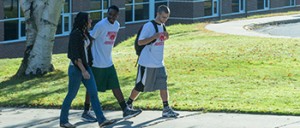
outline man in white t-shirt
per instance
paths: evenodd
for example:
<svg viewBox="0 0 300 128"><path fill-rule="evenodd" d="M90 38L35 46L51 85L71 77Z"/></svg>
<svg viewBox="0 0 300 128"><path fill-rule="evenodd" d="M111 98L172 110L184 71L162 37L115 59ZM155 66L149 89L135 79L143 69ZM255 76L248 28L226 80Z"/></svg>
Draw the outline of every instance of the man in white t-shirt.
<svg viewBox="0 0 300 128"><path fill-rule="evenodd" d="M98 91L103 92L107 90L112 90L113 93L123 111L123 118L129 118L134 117L141 113L141 110L134 110L128 107L126 103L122 92L120 88L118 77L112 59L112 49L114 45L120 26L119 22L117 20L119 13L119 8L113 5L108 8L107 18L103 19L96 24L90 34L95 40L92 46L93 64L92 69L97 86ZM83 120L89 121L93 121L93 116L89 114L89 105L90 101L88 95L86 95L85 107L85 111L82 115Z"/></svg>
<svg viewBox="0 0 300 128"><path fill-rule="evenodd" d="M168 7L164 5L158 6L156 19L154 21L148 22L144 25L138 38L138 45L146 45L141 52L138 62L139 66L138 67L138 71L136 80L136 84L132 91L127 103L132 109L132 105L133 101L137 98L140 92L150 92L160 90L160 94L163 104L163 110L162 117L177 117L179 114L169 107L168 101L167 76L164 64L163 55L164 57L164 45L165 41L169 38L168 32L164 30L164 24L169 19L170 11Z"/></svg>

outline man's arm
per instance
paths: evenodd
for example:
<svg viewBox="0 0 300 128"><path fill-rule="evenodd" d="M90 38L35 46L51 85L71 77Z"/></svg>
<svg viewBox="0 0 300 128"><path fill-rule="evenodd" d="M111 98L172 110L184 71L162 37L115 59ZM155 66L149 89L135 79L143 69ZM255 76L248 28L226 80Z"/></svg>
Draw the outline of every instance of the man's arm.
<svg viewBox="0 0 300 128"><path fill-rule="evenodd" d="M146 45L154 40L159 38L160 34L161 33L155 33L154 35L148 38L141 40L138 41L138 45L142 46L140 45Z"/></svg>

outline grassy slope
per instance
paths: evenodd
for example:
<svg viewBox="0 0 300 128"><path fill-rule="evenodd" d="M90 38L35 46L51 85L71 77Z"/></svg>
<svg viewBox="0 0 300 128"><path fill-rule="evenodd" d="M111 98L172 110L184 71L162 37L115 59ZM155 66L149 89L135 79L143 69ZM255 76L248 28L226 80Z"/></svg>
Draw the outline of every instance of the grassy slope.
<svg viewBox="0 0 300 128"><path fill-rule="evenodd" d="M165 62L168 74L168 84L170 92L170 102L175 109L180 110L197 110L216 111L237 112L300 115L300 87L299 80L300 74L299 63L300 39L278 39L229 35L211 32L204 29L205 23L198 23L187 25L175 25L168 27L171 36L170 40L166 42L165 57ZM0 59L0 65L1 69L0 74L0 106L18 106L51 107L60 107L63 99L67 91L67 69L69 61L66 57L66 54L53 55L53 61L56 71L40 78L9 78L16 72L21 60L22 59ZM136 59L132 43L133 37L115 48L113 54L114 62L117 69L122 89L126 99L134 85L136 70L134 66ZM145 109L161 109L162 107L158 91L152 93L143 93L135 103L135 106ZM99 96L105 109L120 109L111 92L111 90L104 93L99 93ZM85 90L82 86L76 98L72 104L74 108L83 108Z"/></svg>

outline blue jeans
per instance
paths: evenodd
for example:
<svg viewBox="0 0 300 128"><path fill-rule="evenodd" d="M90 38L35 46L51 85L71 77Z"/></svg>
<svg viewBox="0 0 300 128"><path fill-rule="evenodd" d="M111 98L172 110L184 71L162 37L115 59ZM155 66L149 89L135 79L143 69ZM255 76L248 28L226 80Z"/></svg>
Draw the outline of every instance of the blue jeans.
<svg viewBox="0 0 300 128"><path fill-rule="evenodd" d="M76 96L80 86L81 82L83 83L86 88L88 93L89 93L92 106L93 109L97 118L99 124L106 120L106 119L103 114L100 101L99 102L98 96L97 89L94 77L90 67L89 66L86 70L89 72L90 76L90 79L84 79L80 70L76 67L72 65L70 65L68 70L69 80L68 89L68 93L66 96L62 105L60 117L60 123L67 123L68 121L69 110L72 102L73 100Z"/></svg>

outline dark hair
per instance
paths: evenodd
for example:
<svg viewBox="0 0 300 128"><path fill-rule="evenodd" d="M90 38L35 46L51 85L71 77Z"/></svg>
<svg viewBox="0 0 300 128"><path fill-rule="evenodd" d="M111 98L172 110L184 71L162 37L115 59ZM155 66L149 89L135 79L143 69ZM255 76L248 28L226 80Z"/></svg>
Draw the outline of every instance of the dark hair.
<svg viewBox="0 0 300 128"><path fill-rule="evenodd" d="M73 25L73 30L77 29L81 30L85 30L87 26L88 20L88 18L89 14L85 12L80 12L76 15Z"/></svg>
<svg viewBox="0 0 300 128"><path fill-rule="evenodd" d="M112 9L118 12L119 12L119 8L117 6L113 5L108 8L108 13L110 9Z"/></svg>
<svg viewBox="0 0 300 128"><path fill-rule="evenodd" d="M160 5L157 10L158 13L160 13L164 12L168 14L170 13L170 11L169 7L168 7L165 5Z"/></svg>
<svg viewBox="0 0 300 128"><path fill-rule="evenodd" d="M88 36L91 41L93 38L92 39L89 33L89 30L86 29L88 29L87 26L89 19L89 13L85 12L79 12L76 16L74 21L72 31L77 30L77 29L83 32L82 34L84 33Z"/></svg>

